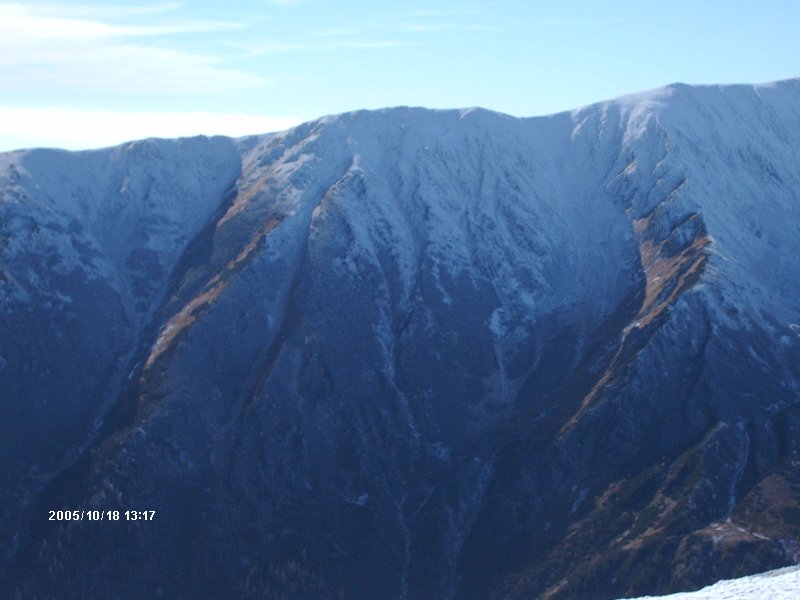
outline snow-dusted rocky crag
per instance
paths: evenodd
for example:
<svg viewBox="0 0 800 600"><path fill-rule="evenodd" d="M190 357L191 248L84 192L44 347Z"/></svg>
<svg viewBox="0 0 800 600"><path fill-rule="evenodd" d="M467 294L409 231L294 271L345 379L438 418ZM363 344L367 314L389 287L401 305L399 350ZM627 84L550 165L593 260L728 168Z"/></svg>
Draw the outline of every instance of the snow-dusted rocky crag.
<svg viewBox="0 0 800 600"><path fill-rule="evenodd" d="M800 553L800 79L761 86L672 86L548 117L519 119L482 110L443 111L403 108L327 117L282 133L242 139L147 140L93 152L25 151L0 155L0 590L9 598L608 598L694 589L714 581L796 563ZM153 522L53 522L46 519L54 509L156 510Z"/></svg>

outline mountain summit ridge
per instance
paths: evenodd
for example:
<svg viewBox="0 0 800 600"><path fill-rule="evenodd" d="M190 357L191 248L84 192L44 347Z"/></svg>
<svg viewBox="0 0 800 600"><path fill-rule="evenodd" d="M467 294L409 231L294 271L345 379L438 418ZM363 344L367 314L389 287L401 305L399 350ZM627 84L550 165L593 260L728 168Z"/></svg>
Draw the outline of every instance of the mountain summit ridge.
<svg viewBox="0 0 800 600"><path fill-rule="evenodd" d="M759 86L671 86L545 117L517 118L478 109L438 111L405 107L324 117L283 132L240 138L149 139L93 152L24 151L0 155L0 407L0 501L0 591L32 599L59 595L137 598L161 593L170 597L595 598L676 591L799 561L800 440L800 278L793 257L800 255L800 79ZM157 510L158 524L50 523L42 516L55 509ZM105 577L88 579L87 564Z"/></svg>

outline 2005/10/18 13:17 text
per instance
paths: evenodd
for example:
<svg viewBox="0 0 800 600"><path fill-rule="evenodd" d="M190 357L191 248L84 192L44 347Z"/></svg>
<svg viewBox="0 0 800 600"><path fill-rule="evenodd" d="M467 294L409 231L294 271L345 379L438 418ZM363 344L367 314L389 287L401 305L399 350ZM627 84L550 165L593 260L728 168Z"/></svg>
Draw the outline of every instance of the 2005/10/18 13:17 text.
<svg viewBox="0 0 800 600"><path fill-rule="evenodd" d="M153 521L155 516L156 510L128 510L124 511L112 510L101 511L99 510L50 510L48 520L55 521L118 521L122 520L127 521Z"/></svg>

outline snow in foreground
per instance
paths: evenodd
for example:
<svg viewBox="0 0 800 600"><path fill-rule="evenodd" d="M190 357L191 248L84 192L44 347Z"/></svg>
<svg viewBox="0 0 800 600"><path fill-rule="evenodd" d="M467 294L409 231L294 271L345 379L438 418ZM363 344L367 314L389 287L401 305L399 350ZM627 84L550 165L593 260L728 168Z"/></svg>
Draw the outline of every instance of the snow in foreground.
<svg viewBox="0 0 800 600"><path fill-rule="evenodd" d="M765 600L796 600L800 595L800 566L795 566L737 579L721 581L695 592L680 593L658 597L671 600L738 600L742 599ZM655 598L648 596L644 598Z"/></svg>

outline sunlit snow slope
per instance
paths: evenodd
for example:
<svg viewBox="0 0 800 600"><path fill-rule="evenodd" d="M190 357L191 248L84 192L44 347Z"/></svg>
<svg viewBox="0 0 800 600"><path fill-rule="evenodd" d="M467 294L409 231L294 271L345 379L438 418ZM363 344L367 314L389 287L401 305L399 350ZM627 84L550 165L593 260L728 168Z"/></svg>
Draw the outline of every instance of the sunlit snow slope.
<svg viewBox="0 0 800 600"><path fill-rule="evenodd" d="M800 79L755 86L671 86L547 117L520 119L479 109L442 111L401 108L328 116L282 133L238 139L145 140L88 153L33 149L0 156L0 596L12 598L487 598L604 599L685 589L800 562ZM157 522L48 522L49 510L157 510Z"/></svg>
<svg viewBox="0 0 800 600"><path fill-rule="evenodd" d="M790 567L734 580L724 580L695 592L680 593L657 597L666 600L795 600L800 592L800 567ZM643 600L654 597L648 596L637 600Z"/></svg>

